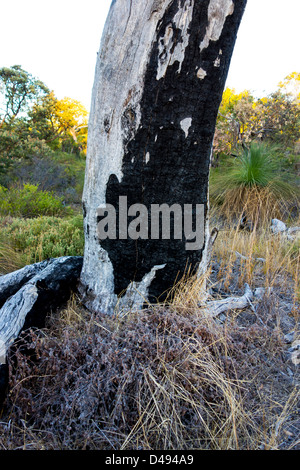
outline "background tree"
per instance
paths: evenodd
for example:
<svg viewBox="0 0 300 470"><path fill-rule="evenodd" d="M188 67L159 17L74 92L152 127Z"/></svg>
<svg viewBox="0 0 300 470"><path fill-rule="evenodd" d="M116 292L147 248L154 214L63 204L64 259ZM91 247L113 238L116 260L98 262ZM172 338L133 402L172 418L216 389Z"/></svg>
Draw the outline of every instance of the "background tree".
<svg viewBox="0 0 300 470"><path fill-rule="evenodd" d="M0 173L3 175L16 159L27 157L31 154L37 152L43 154L47 154L47 149L42 141L36 141L30 134L30 130L28 127L27 114L33 104L39 97L43 96L49 92L48 87L41 81L37 79L18 65L10 67L4 67L0 69Z"/></svg>
<svg viewBox="0 0 300 470"><path fill-rule="evenodd" d="M278 143L284 150L288 147L294 147L295 142L300 138L300 102L289 94L284 92L284 90L279 89L270 95L267 99L263 100L262 119L264 125L262 129L262 138L269 141Z"/></svg>
<svg viewBox="0 0 300 470"><path fill-rule="evenodd" d="M10 68L4 67L0 69L0 86L2 96L1 99L1 116L0 129L5 124L9 125L23 112L28 110L28 107L32 101L49 92L49 90L43 82L35 78L29 73L22 69L20 65L15 65Z"/></svg>
<svg viewBox="0 0 300 470"><path fill-rule="evenodd" d="M8 169L17 164L23 165L23 159L42 158L53 155L53 150L73 153L77 156L85 154L87 139L87 110L79 101L69 98L57 99L53 91L49 91L48 87L41 81L35 78L29 73L17 65L10 68L5 67L0 70L0 164L1 183L7 184L8 176Z"/></svg>
<svg viewBox="0 0 300 470"><path fill-rule="evenodd" d="M285 77L283 81L279 82L278 87L286 94L290 95L290 96L294 102L295 100L299 105L300 97L300 73L294 71Z"/></svg>
<svg viewBox="0 0 300 470"><path fill-rule="evenodd" d="M288 148L292 149L300 137L300 107L299 92L300 74L293 72L278 84L278 89L266 97L254 98L248 90L238 93L234 90L228 88L224 91L221 104L219 110L214 140L214 157L213 162L215 165L221 153L228 155L238 152L245 145L249 146L252 141L257 140L276 144L284 153Z"/></svg>
<svg viewBox="0 0 300 470"><path fill-rule="evenodd" d="M67 150L71 152L76 148L85 151L87 138L87 119L88 113L85 107L78 101L68 97L58 100L53 91L38 100L34 105L29 113L29 123L32 134L43 140L53 148L62 148L62 150Z"/></svg>

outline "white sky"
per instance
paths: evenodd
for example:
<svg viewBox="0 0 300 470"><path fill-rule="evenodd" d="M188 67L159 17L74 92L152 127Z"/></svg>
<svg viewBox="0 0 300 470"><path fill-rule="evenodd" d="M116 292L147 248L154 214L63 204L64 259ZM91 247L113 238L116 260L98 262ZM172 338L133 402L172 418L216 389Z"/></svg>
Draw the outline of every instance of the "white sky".
<svg viewBox="0 0 300 470"><path fill-rule="evenodd" d="M18 64L24 69L44 82L60 98L67 96L80 101L89 109L97 53L99 49L102 29L112 0L52 0L48 2L37 0L0 0L0 67ZM226 85L239 91L248 89L258 96L275 91L278 82L293 71L300 72L299 36L300 0L248 0L246 9L239 32Z"/></svg>

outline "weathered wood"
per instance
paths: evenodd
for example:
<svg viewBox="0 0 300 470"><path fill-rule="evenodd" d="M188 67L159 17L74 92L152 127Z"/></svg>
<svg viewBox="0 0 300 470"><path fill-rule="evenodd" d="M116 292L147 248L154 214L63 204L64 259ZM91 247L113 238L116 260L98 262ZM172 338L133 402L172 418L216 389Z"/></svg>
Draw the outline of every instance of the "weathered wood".
<svg viewBox="0 0 300 470"><path fill-rule="evenodd" d="M18 270L8 274L0 276L0 308L4 303L10 296L14 294L27 282L33 277L48 266L51 262L50 260L46 260L41 262L26 266Z"/></svg>
<svg viewBox="0 0 300 470"><path fill-rule="evenodd" d="M79 277L82 266L82 257L60 257L62 258L53 259L46 263L44 269L40 270L28 281L13 295L8 298L0 310L0 338L7 348L17 338L21 330L31 326L42 327L47 313L52 309L63 303L70 296L70 291L74 288ZM10 278L14 276L6 275Z"/></svg>
<svg viewBox="0 0 300 470"><path fill-rule="evenodd" d="M248 284L245 284L245 291L243 296L237 297L229 297L225 299L208 301L206 302L205 307L208 311L212 317L217 317L223 313L230 310L239 309L243 309L251 305L253 298L253 293L251 289Z"/></svg>
<svg viewBox="0 0 300 470"><path fill-rule="evenodd" d="M55 259L51 259L44 263L39 263L35 265L29 266L20 271L3 276L1 279L3 290L8 297L0 310L0 357L2 364L0 367L0 397L4 395L4 391L7 384L7 366L5 359L8 350L23 330L32 327L42 328L45 324L46 315L61 305L69 298L71 291L75 289L79 278L82 267L83 258L70 256ZM13 286L13 279L15 279L18 285L22 285L17 292L12 295L9 294L15 290ZM25 280L35 272L36 274L26 281Z"/></svg>
<svg viewBox="0 0 300 470"><path fill-rule="evenodd" d="M127 289L137 284L152 303L172 286L187 270L196 272L201 262L201 271L205 271L210 233L208 221L208 181L211 152L217 114L239 25L247 0L114 0L104 30L96 67L90 116L85 183L83 198L85 241L85 249L80 291L87 307L91 310L113 312L120 296L126 301ZM190 251L186 249L186 234L179 240L172 233L170 239L130 238L126 232L114 239L99 240L97 232L97 209L109 204L115 208L117 221L127 216L121 206L119 196L126 196L129 206L143 203L149 210L152 204L179 204L182 209L186 203L193 206L193 216L197 204L204 205L204 240L200 247ZM142 280L155 271L155 275L146 289ZM148 217L149 227L152 221Z"/></svg>

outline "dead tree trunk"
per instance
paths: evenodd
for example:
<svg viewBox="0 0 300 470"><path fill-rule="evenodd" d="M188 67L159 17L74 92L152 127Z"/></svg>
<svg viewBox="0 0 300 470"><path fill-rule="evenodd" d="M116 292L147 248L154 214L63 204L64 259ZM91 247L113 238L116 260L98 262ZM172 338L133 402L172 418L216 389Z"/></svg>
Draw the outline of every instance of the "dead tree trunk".
<svg viewBox="0 0 300 470"><path fill-rule="evenodd" d="M120 298L122 303L138 305L145 297L152 301L164 298L167 291L188 269L205 271L209 241L208 214L208 182L211 152L217 114L239 25L247 0L113 0L105 26L96 67L89 127L86 173L83 199L85 238L85 249L80 291L89 310L112 312ZM161 217L170 215L170 233L157 233L151 210L154 205L163 205L166 212ZM107 237L99 235L99 225L106 214ZM184 225L185 210L192 217L193 225L189 231ZM201 206L204 210L200 218L196 208ZM204 234L202 239L198 233L199 223ZM181 226L182 238L177 234ZM195 239L193 246L191 230ZM141 211L141 204L147 210Z"/></svg>

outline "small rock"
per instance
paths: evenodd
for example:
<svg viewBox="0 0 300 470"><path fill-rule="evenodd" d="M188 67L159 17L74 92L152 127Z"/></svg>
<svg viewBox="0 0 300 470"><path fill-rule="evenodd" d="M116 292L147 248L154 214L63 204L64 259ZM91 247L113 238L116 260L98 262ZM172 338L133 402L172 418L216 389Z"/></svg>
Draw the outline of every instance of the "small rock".
<svg viewBox="0 0 300 470"><path fill-rule="evenodd" d="M270 287L266 288L268 289L261 287L259 287L255 289L253 293L255 298L261 301L266 294L269 295L272 293L272 288Z"/></svg>
<svg viewBox="0 0 300 470"><path fill-rule="evenodd" d="M300 339L296 339L298 340L293 341L292 345L292 349L295 350L300 350Z"/></svg>
<svg viewBox="0 0 300 470"><path fill-rule="evenodd" d="M265 293L265 288L259 287L254 290L254 297L260 300L264 297Z"/></svg>
<svg viewBox="0 0 300 470"><path fill-rule="evenodd" d="M284 339L286 343L292 343L294 339L295 335L295 332L293 331L289 333L288 332L285 336L284 334Z"/></svg>
<svg viewBox="0 0 300 470"><path fill-rule="evenodd" d="M284 222L283 222L278 219L272 219L272 224L270 228L271 228L272 232L276 234L277 233L285 232L287 229L287 228Z"/></svg>
<svg viewBox="0 0 300 470"><path fill-rule="evenodd" d="M291 346L288 351L291 353L291 360L295 366L300 364L300 339L298 339L294 341L293 342Z"/></svg>
<svg viewBox="0 0 300 470"><path fill-rule="evenodd" d="M292 361L294 365L300 365L300 350L296 350L292 352L291 357L291 361Z"/></svg>
<svg viewBox="0 0 300 470"><path fill-rule="evenodd" d="M288 234L291 235L291 234L296 232L300 232L300 227L294 226L296 227L290 227L288 230Z"/></svg>

